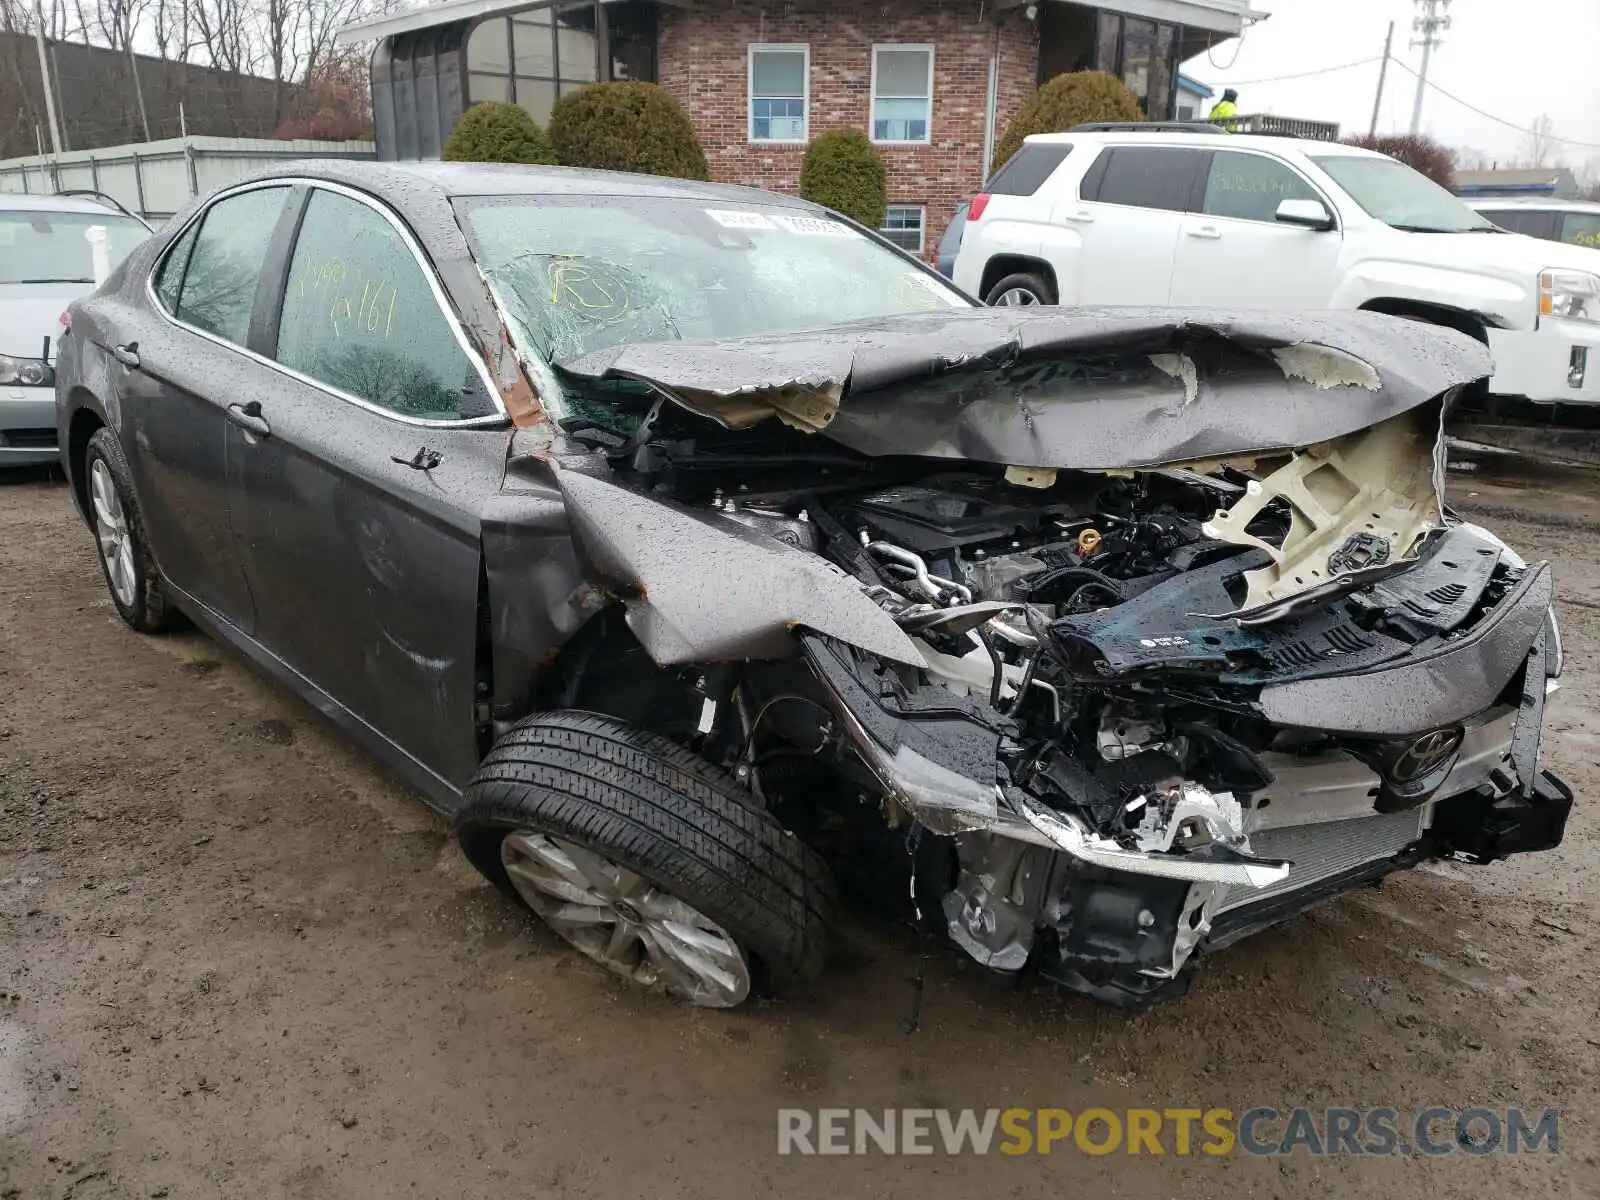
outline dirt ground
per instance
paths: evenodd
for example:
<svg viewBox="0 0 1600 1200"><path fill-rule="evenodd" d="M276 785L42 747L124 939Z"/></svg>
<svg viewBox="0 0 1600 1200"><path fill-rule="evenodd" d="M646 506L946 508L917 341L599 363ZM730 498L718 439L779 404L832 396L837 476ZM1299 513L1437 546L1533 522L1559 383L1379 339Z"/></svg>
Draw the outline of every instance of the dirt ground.
<svg viewBox="0 0 1600 1200"><path fill-rule="evenodd" d="M119 624L63 485L46 474L0 480L0 1197L698 1197L955 1197L1600 1196L1600 767L1600 476L1491 462L1453 476L1453 500L1490 522L1529 557L1556 561L1569 667L1547 722L1547 759L1582 796L1562 849L1481 869L1433 865L1343 899L1213 958L1185 999L1133 1017L1041 988L1007 989L905 933L863 922L817 998L715 1014L632 993L533 925L466 868L445 829L417 800L302 705L199 634L141 638ZM775 1110L828 1105L1002 1108L1346 1106L1561 1109L1559 1153L1435 1157L1090 1157L1069 1146L1046 1157L778 1157ZM907 1032L919 974L924 978L919 1027Z"/></svg>

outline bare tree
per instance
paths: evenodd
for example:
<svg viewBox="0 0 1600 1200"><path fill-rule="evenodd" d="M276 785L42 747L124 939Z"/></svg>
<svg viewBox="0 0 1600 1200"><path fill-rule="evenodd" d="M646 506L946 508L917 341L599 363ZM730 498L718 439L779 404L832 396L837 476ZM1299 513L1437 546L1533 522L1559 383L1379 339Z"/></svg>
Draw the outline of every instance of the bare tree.
<svg viewBox="0 0 1600 1200"><path fill-rule="evenodd" d="M1548 114L1541 114L1535 119L1527 137L1526 145L1528 165L1532 167L1542 167L1547 166L1554 151L1553 120Z"/></svg>

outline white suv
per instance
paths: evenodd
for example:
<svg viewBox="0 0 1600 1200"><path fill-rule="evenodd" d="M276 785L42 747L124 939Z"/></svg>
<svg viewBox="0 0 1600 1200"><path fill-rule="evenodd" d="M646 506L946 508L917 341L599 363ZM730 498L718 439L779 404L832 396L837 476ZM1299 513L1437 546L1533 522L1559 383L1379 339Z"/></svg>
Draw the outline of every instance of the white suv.
<svg viewBox="0 0 1600 1200"><path fill-rule="evenodd" d="M1030 138L972 202L953 277L958 286L992 304L1158 305L1280 309L1365 308L1455 327L1489 343L1496 364L1489 393L1539 402L1600 404L1600 250L1539 240L1503 231L1416 171L1386 156L1337 143L1204 132L1151 125L1083 129Z"/></svg>

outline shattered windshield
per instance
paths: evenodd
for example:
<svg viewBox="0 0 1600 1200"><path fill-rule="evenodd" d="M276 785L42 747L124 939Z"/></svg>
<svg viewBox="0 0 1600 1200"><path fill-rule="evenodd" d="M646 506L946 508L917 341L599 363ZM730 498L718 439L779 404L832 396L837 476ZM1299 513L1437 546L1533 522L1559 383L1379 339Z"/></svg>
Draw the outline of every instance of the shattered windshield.
<svg viewBox="0 0 1600 1200"><path fill-rule="evenodd" d="M843 222L774 205L710 202L698 199L592 196L488 197L458 200L476 257L518 337L555 364L620 344L724 338L818 328L850 321L968 306L970 302L930 274Z"/></svg>

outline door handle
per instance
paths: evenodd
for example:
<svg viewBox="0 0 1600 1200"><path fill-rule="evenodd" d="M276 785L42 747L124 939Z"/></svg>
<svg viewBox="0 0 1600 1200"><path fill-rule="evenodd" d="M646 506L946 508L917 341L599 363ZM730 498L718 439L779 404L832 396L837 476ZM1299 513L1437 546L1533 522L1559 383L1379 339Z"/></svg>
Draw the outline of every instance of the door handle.
<svg viewBox="0 0 1600 1200"><path fill-rule="evenodd" d="M1219 240L1222 236L1221 232L1214 226L1206 225L1187 230L1189 237L1204 240Z"/></svg>
<svg viewBox="0 0 1600 1200"><path fill-rule="evenodd" d="M137 341L121 345L117 345L112 348L112 355L119 363L131 369L138 369L141 365Z"/></svg>
<svg viewBox="0 0 1600 1200"><path fill-rule="evenodd" d="M1065 219L1069 221L1081 223L1089 223L1095 221L1095 214L1088 210L1080 210L1073 213L1069 213L1065 215Z"/></svg>
<svg viewBox="0 0 1600 1200"><path fill-rule="evenodd" d="M242 405L238 404L229 405L226 410L227 419L256 436L264 438L270 436L270 425L261 415L261 406L259 401L250 401Z"/></svg>

